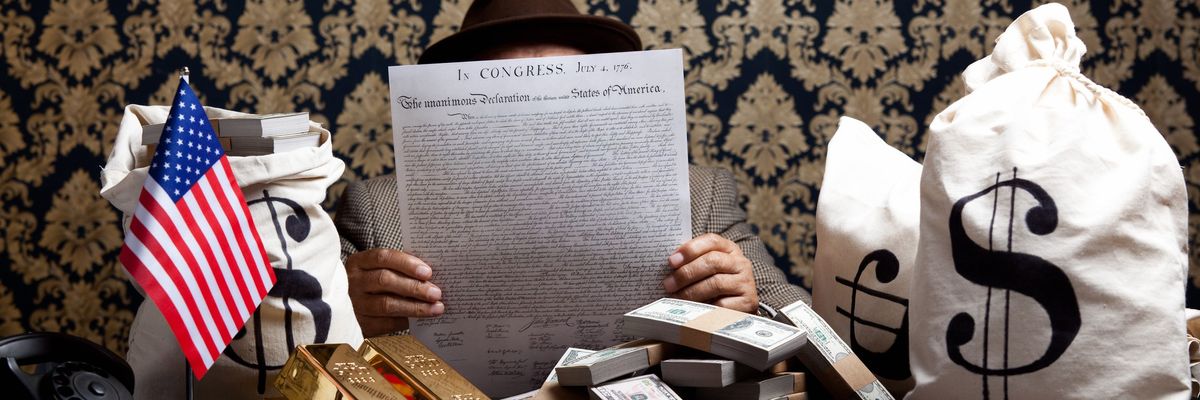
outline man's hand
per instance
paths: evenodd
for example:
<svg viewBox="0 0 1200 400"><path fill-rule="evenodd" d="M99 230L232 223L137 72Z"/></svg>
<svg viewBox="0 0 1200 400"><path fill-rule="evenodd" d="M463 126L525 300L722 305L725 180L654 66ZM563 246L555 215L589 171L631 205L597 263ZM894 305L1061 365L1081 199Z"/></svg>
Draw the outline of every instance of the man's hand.
<svg viewBox="0 0 1200 400"><path fill-rule="evenodd" d="M373 249L349 255L345 262L349 285L349 293L357 319L366 338L406 329L408 325L407 317L431 317L444 313L444 304L440 302L442 295L441 290L429 281L432 276L432 269L418 258L398 250L384 249Z"/></svg>
<svg viewBox="0 0 1200 400"><path fill-rule="evenodd" d="M667 293L682 299L713 304L722 307L753 314L758 310L758 296L752 271L753 267L751 261L745 257L737 244L719 235L710 233L692 239L684 244L672 255L667 258L672 272L662 283Z"/></svg>

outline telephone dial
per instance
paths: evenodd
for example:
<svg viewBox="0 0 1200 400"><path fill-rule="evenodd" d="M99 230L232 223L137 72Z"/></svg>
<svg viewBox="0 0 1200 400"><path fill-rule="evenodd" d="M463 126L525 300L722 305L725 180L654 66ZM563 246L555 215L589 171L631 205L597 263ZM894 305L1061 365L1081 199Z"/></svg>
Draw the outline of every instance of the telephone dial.
<svg viewBox="0 0 1200 400"><path fill-rule="evenodd" d="M132 370L123 359L110 351L85 339L65 334L44 332L23 334L0 339L0 397L7 398L44 400L53 399L90 400L131 400L134 381Z"/></svg>

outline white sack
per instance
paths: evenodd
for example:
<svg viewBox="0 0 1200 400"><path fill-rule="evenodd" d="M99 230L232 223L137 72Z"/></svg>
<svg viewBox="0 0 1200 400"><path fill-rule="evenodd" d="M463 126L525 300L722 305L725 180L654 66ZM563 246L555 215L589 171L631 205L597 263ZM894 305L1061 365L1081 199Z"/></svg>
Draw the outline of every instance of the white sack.
<svg viewBox="0 0 1200 400"><path fill-rule="evenodd" d="M848 117L841 117L837 132L829 142L823 181L818 201L816 220L817 242L813 286L813 308L841 337L894 396L901 396L912 388L908 343L909 328L908 303L911 274L917 251L919 231L921 165L887 144L866 124Z"/></svg>
<svg viewBox="0 0 1200 400"><path fill-rule="evenodd" d="M258 399L279 395L271 382L296 345L315 343L347 343L357 347L363 338L349 299L346 274L340 259L340 240L332 221L321 205L329 186L341 176L345 163L332 155L329 131L312 122L309 129L321 132L321 146L282 153L249 157L228 157L232 172L241 187L278 281L254 315L194 389L197 399ZM152 301L142 302L131 328L128 359L135 372L135 399L183 398L184 390L184 358L172 333ZM151 156L141 144L141 124L163 123L169 110L168 106L126 106L114 148L102 173L102 195L124 213L123 224L127 230L147 172L146 164ZM205 111L210 118L232 117L246 114L206 107Z"/></svg>
<svg viewBox="0 0 1200 400"><path fill-rule="evenodd" d="M921 234L911 298L911 365L916 384L911 397L932 399L1013 398L1030 399L1187 398L1189 389L1184 313L1187 260L1187 204L1182 170L1167 143L1137 105L1079 74L1079 63L1085 49L1064 6L1050 3L1021 15L998 39L993 54L971 65L963 75L970 93L939 114L931 125L921 185Z"/></svg>

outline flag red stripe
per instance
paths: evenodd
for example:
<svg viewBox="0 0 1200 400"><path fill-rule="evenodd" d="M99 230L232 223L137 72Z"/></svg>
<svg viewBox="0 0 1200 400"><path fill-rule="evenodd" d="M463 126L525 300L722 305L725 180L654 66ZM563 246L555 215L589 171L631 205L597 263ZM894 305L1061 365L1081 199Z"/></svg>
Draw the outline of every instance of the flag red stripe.
<svg viewBox="0 0 1200 400"><path fill-rule="evenodd" d="M203 272L193 253L178 230L172 219L148 190L143 190L139 200L145 206L145 210L154 218L157 224L167 235L167 239L185 259L183 265L190 270L193 283L199 287L205 286L209 283L204 277ZM228 331L232 321L226 321L220 315L217 301L213 296L213 292L211 286L208 290L198 290L206 305L208 312L202 315L212 319L204 319L205 323L214 322L218 324L214 327L221 339L221 343L229 343L234 332ZM224 289L224 285L214 282L220 289ZM225 295L228 299L228 290L221 290ZM218 346L222 351L224 346ZM212 321L216 319L221 319L221 321ZM225 303L224 298L221 303Z"/></svg>
<svg viewBox="0 0 1200 400"><path fill-rule="evenodd" d="M168 266L175 265L166 254L154 236L149 232L138 218L134 218L130 227L130 232L138 238L157 261L159 265ZM163 268L182 297L183 305L194 324L204 320L200 316L197 305L193 302L190 290L174 268ZM211 337L198 328L196 334L200 337L206 348L202 350L209 354L218 354L217 346ZM183 313L179 313L183 317L187 317Z"/></svg>
<svg viewBox="0 0 1200 400"><path fill-rule="evenodd" d="M232 335L237 332L250 316L241 314L241 310L235 305L245 301L229 291L229 285L221 285L226 282L221 278L227 275L221 267L221 263L212 252L212 248L209 244L209 240L200 229L199 225L192 213L191 205L186 201L192 197L192 193L188 193L175 204L183 221L182 226L186 227L191 234L210 269L214 281L209 282L220 290L222 299L229 312L233 329ZM205 181L197 181L196 185L206 185Z"/></svg>
<svg viewBox="0 0 1200 400"><path fill-rule="evenodd" d="M163 316L192 367L197 379L202 378L207 367L197 348L189 344L193 343L191 334L185 326L181 318L181 314L136 254L126 246L122 250L118 258L134 279L150 298Z"/></svg>
<svg viewBox="0 0 1200 400"><path fill-rule="evenodd" d="M219 168L224 173L232 193L236 197L238 204L247 204L243 193L240 186L232 172L232 169L226 156L222 156L215 168ZM243 207L235 210L239 220L253 235L249 237L261 238L256 225L250 215L248 208ZM266 255L266 250L260 240L252 244L257 252L257 256L263 265L269 266L270 262ZM266 272L266 277L269 281L269 286L273 286L276 281L276 278L272 268L266 268L261 270Z"/></svg>
<svg viewBox="0 0 1200 400"><path fill-rule="evenodd" d="M211 226L203 218L203 214L196 210L199 206L194 193L187 193L178 203L180 213L186 224L202 250L210 266L214 267L214 273L221 278L218 283L233 314L235 330L239 330L250 316L249 307L245 307L245 302L253 300L239 276L240 271L229 267L228 255L222 253ZM197 185L207 183L200 181Z"/></svg>
<svg viewBox="0 0 1200 400"><path fill-rule="evenodd" d="M210 190L220 208L222 215L229 216L235 215L233 208L224 194L224 185L212 185L202 188ZM242 256L252 263L259 261L252 256L245 237L246 234L240 230L237 222L231 218L228 222L232 225L232 229L239 232L231 238L231 242L235 242L241 251ZM247 265L248 272L252 277L258 289L260 296L265 297L267 293L267 287L258 275L253 272L255 265ZM211 170L206 173L206 177L210 179L218 179L215 175L215 171Z"/></svg>
<svg viewBox="0 0 1200 400"><path fill-rule="evenodd" d="M249 312L253 313L259 300L263 298L265 293L257 289L252 293L246 284L248 275L254 275L236 260L236 255L233 251L227 234L217 219L217 215L212 212L213 207L208 200L204 190L212 185L193 188L192 197L197 203L200 213L205 219L210 227L214 230L215 240L219 245L219 249L227 261L235 276L234 280L237 284L241 293L241 298ZM211 170L201 179L212 181Z"/></svg>

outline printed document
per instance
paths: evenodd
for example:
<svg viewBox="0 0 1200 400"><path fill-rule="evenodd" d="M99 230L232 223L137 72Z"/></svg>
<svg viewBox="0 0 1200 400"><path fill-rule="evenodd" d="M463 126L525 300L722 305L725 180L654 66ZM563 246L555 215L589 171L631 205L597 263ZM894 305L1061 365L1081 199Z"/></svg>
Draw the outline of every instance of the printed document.
<svg viewBox="0 0 1200 400"><path fill-rule="evenodd" d="M668 273L667 257L691 236L682 53L676 49L655 51L389 67L390 98L404 250L426 261L434 271L433 282L443 290L446 313L440 318L411 320L412 333L489 395L500 397L526 392L541 385L567 347L600 349L627 339L621 331L621 315L665 296L661 281Z"/></svg>

